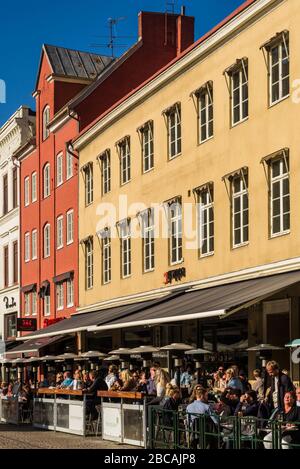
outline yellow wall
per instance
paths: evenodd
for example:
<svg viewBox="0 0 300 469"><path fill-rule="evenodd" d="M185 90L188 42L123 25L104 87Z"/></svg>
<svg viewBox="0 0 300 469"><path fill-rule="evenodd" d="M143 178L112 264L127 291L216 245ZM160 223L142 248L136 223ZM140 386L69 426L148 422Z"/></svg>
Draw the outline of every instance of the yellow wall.
<svg viewBox="0 0 300 469"><path fill-rule="evenodd" d="M98 220L96 210L101 202L111 202L117 205L119 194L128 195L128 203L142 202L149 206L155 202L162 202L181 194L183 203L195 203L193 193L189 197L187 192L209 181L214 181L215 205L215 254L211 257L199 259L197 251L184 249L184 266L187 272L186 281L192 281L299 256L300 252L300 219L299 215L300 185L300 140L299 123L300 107L289 98L272 107L268 108L268 80L266 67L260 46L280 31L287 29L290 33L290 48L291 60L290 69L291 83L300 76L300 9L299 0L286 0L282 4L191 68L154 94L114 123L80 151L80 167L89 161L94 161L94 203L85 208L83 178L80 179L79 239L95 234ZM80 246L80 305L84 306L104 300L164 287L163 273L169 270L168 241L162 238L155 241L155 272L143 274L142 263L142 239L132 240L132 277L124 280L120 278L120 239L112 239L112 284L102 286L101 273L101 251L98 239L94 235L94 289L85 291L83 250ZM264 170L260 162L261 158L285 147L290 148L291 194L291 234L269 240L268 191ZM230 206L222 176L244 166L249 168L250 233L248 246L231 250ZM240 57L249 57L249 119L234 128L230 128L230 101L223 71ZM208 80L212 80L214 85L214 138L201 145L197 145L197 115L190 93ZM182 155L171 161L167 159L167 133L162 111L177 101L181 101L182 117ZM136 129L150 119L154 120L154 147L155 169L147 174L141 174L141 145ZM126 135L131 135L131 149L132 179L126 186L120 187L119 159L114 143ZM96 157L107 148L111 148L112 172L112 192L101 198L101 173Z"/></svg>

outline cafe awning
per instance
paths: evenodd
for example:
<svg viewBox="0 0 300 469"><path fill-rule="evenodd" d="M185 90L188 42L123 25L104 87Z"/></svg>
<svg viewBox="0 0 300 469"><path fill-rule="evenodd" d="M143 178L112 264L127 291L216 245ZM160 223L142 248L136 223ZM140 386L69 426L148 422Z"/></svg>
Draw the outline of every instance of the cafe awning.
<svg viewBox="0 0 300 469"><path fill-rule="evenodd" d="M5 354L6 358L9 358L11 354L12 355L18 354L21 353L36 353L40 351L41 349L45 347L53 344L65 338L65 336L61 335L54 337L43 337L38 339L34 339L28 340L22 344L18 345ZM23 337L23 341L27 338Z"/></svg>
<svg viewBox="0 0 300 469"><path fill-rule="evenodd" d="M115 320L111 319L107 324L101 324L87 328L90 331L105 330L167 323L215 317L225 317L230 314L240 311L253 305L288 287L300 282L300 271L296 271L287 273L247 280L209 288L196 290L189 290L182 294L175 297L171 297L162 303L144 309L140 311Z"/></svg>

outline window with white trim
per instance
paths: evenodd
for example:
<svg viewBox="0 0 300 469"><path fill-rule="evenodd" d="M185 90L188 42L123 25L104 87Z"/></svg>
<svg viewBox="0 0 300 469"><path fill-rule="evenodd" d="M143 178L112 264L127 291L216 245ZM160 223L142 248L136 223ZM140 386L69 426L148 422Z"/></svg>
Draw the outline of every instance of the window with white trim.
<svg viewBox="0 0 300 469"><path fill-rule="evenodd" d="M37 174L38 173L34 172L31 177L31 201L34 202L37 200Z"/></svg>
<svg viewBox="0 0 300 469"><path fill-rule="evenodd" d="M44 297L44 316L50 316L51 314L51 304L50 293L48 292Z"/></svg>
<svg viewBox="0 0 300 469"><path fill-rule="evenodd" d="M32 260L38 259L37 258L37 231L36 229L32 231L32 236L31 243L32 253L31 251L32 256Z"/></svg>
<svg viewBox="0 0 300 469"><path fill-rule="evenodd" d="M57 249L61 249L63 246L63 216L59 216L57 219Z"/></svg>
<svg viewBox="0 0 300 469"><path fill-rule="evenodd" d="M200 257L208 256L214 254L214 190L212 183L205 186L196 191L198 198L198 223L199 249Z"/></svg>
<svg viewBox="0 0 300 469"><path fill-rule="evenodd" d="M247 171L242 170L239 174L232 177L231 182L232 206L232 230L233 248L238 247L245 244L249 242L249 204L248 181L248 176Z"/></svg>
<svg viewBox="0 0 300 469"><path fill-rule="evenodd" d="M50 255L50 223L46 224L43 231L44 237L44 258L48 258Z"/></svg>
<svg viewBox="0 0 300 469"><path fill-rule="evenodd" d="M248 62L241 59L241 63L232 71L231 76L231 102L232 106L231 110L232 120L232 124L233 126L239 123L248 118L249 112L249 100L248 77Z"/></svg>
<svg viewBox="0 0 300 469"><path fill-rule="evenodd" d="M56 163L56 185L58 186L62 185L63 181L63 153L59 153L56 158L57 158Z"/></svg>
<svg viewBox="0 0 300 469"><path fill-rule="evenodd" d="M271 230L271 236L276 236L290 232L290 185L289 162L289 156L283 156L283 157L274 159L270 161L270 186Z"/></svg>
<svg viewBox="0 0 300 469"><path fill-rule="evenodd" d="M45 140L49 137L50 133L49 128L48 130L48 125L50 121L50 108L48 105L44 108L43 113L43 140Z"/></svg>
<svg viewBox="0 0 300 469"><path fill-rule="evenodd" d="M32 316L36 316L37 314L37 293L38 292L34 291L32 293Z"/></svg>
<svg viewBox="0 0 300 469"><path fill-rule="evenodd" d="M102 239L102 280L103 284L107 284L111 282L111 233L109 229L103 231L101 235Z"/></svg>
<svg viewBox="0 0 300 469"><path fill-rule="evenodd" d="M67 147L66 152L66 178L67 180L71 178L73 175L73 155L69 149Z"/></svg>
<svg viewBox="0 0 300 469"><path fill-rule="evenodd" d="M178 102L177 104L167 111L166 116L167 114L168 134L168 149L169 159L172 159L181 154L182 148L182 142L181 119L181 106Z"/></svg>
<svg viewBox="0 0 300 469"><path fill-rule="evenodd" d="M152 208L141 213L142 230L143 240L143 267L145 273L153 271L155 267L155 232L154 211Z"/></svg>
<svg viewBox="0 0 300 469"><path fill-rule="evenodd" d="M142 155L143 173L146 173L154 168L154 137L153 133L154 133L153 121L149 121L140 129L142 148Z"/></svg>
<svg viewBox="0 0 300 469"><path fill-rule="evenodd" d="M25 262L29 262L30 260L30 233L28 232L29 233L25 233L24 244L24 258Z"/></svg>
<svg viewBox="0 0 300 469"><path fill-rule="evenodd" d="M66 284L67 292L67 308L74 306L74 282L72 277L71 279L67 280Z"/></svg>
<svg viewBox="0 0 300 469"><path fill-rule="evenodd" d="M131 178L131 163L130 142L130 137L127 137L119 143L118 144L119 149L120 167L120 177L121 185L125 184L129 182Z"/></svg>
<svg viewBox="0 0 300 469"><path fill-rule="evenodd" d="M56 303L57 311L65 309L64 308L64 285L62 282L56 284Z"/></svg>
<svg viewBox="0 0 300 469"><path fill-rule="evenodd" d="M90 205L93 201L93 165L94 164L90 163L85 166L84 170L85 182L85 202L86 206Z"/></svg>
<svg viewBox="0 0 300 469"><path fill-rule="evenodd" d="M30 202L29 196L30 192L30 188L29 177L26 177L24 180L24 202L25 206L28 206Z"/></svg>
<svg viewBox="0 0 300 469"><path fill-rule="evenodd" d="M119 232L121 247L121 275L123 279L131 276L131 228L131 220L124 220L118 224L119 228Z"/></svg>
<svg viewBox="0 0 300 469"><path fill-rule="evenodd" d="M48 198L46 197L50 196L50 165L51 164L47 163L44 168L43 175L44 181L43 179L44 191L44 198Z"/></svg>
<svg viewBox="0 0 300 469"><path fill-rule="evenodd" d="M25 293L24 296L24 310L25 316L30 316L31 312L30 310L31 310L30 304L31 302L31 293Z"/></svg>
<svg viewBox="0 0 300 469"><path fill-rule="evenodd" d="M214 117L213 112L213 87L211 83L209 83L201 89L198 94L199 123L199 131L200 143L204 143L207 140L213 137L213 132L214 128L213 127L214 123L213 121Z"/></svg>
<svg viewBox="0 0 300 469"><path fill-rule="evenodd" d="M67 227L67 245L73 243L74 239L74 212L73 210L69 210L66 215Z"/></svg>
<svg viewBox="0 0 300 469"><path fill-rule="evenodd" d="M290 92L290 76L289 49L289 36L284 34L283 33L281 41L271 47L269 51L269 64L270 86L270 104L272 105L278 102L288 96Z"/></svg>
<svg viewBox="0 0 300 469"><path fill-rule="evenodd" d="M93 287L93 240L94 239L90 238L89 239L85 241L85 279L86 289L92 289Z"/></svg>
<svg viewBox="0 0 300 469"><path fill-rule="evenodd" d="M183 262L183 256L182 233L182 207L180 198L168 203L169 217L169 224L170 236L169 240L170 260L170 264L173 265Z"/></svg>
<svg viewBox="0 0 300 469"><path fill-rule="evenodd" d="M101 167L102 183L102 195L104 195L110 192L111 190L111 157L110 152L111 151L107 150L100 156Z"/></svg>

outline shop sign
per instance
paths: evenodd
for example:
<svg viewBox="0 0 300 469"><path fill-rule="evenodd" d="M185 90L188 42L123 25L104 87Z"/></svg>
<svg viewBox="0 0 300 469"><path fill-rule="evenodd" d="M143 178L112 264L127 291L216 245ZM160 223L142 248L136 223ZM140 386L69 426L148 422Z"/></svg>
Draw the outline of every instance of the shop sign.
<svg viewBox="0 0 300 469"><path fill-rule="evenodd" d="M167 286L167 284L172 284L173 280L177 282L183 280L181 279L186 277L186 269L184 268L180 268L178 269L166 272L164 275L164 282Z"/></svg>
<svg viewBox="0 0 300 469"><path fill-rule="evenodd" d="M37 319L29 318L17 318L17 331L20 332L32 332L37 330Z"/></svg>
<svg viewBox="0 0 300 469"><path fill-rule="evenodd" d="M13 297L10 298L6 296L6 297L3 298L3 302L5 303L6 310L7 309L13 308L17 306L16 303L15 298Z"/></svg>

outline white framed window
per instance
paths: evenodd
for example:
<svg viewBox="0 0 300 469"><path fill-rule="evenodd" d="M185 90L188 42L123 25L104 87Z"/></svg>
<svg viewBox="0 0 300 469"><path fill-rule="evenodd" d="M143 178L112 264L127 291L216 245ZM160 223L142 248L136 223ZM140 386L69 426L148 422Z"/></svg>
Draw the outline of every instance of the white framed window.
<svg viewBox="0 0 300 469"><path fill-rule="evenodd" d="M289 36L283 33L281 41L271 47L269 51L269 72L270 92L269 90L270 98L270 105L275 104L280 101L286 97L290 95L290 76L289 45Z"/></svg>
<svg viewBox="0 0 300 469"><path fill-rule="evenodd" d="M212 184L209 184L197 190L198 200L198 215L199 249L200 257L205 257L214 254L214 190Z"/></svg>
<svg viewBox="0 0 300 469"><path fill-rule="evenodd" d="M37 200L37 174L38 173L34 172L31 177L31 201L34 202Z"/></svg>
<svg viewBox="0 0 300 469"><path fill-rule="evenodd" d="M143 173L146 173L154 168L154 130L153 121L149 121L140 129L142 148L142 163Z"/></svg>
<svg viewBox="0 0 300 469"><path fill-rule="evenodd" d="M168 129L168 151L169 159L172 159L176 157L181 154L182 148L182 142L181 119L181 105L178 103L166 112Z"/></svg>
<svg viewBox="0 0 300 469"><path fill-rule="evenodd" d="M231 183L232 203L232 232L233 248L241 246L249 242L249 204L248 181L248 176L247 172L243 170L238 174L232 177Z"/></svg>
<svg viewBox="0 0 300 469"><path fill-rule="evenodd" d="M119 149L120 167L120 177L121 185L123 185L129 182L131 178L131 160L130 141L130 137L127 137L121 141L118 145Z"/></svg>
<svg viewBox="0 0 300 469"><path fill-rule="evenodd" d="M92 289L93 287L93 238L90 237L85 243L85 279L86 289Z"/></svg>
<svg viewBox="0 0 300 469"><path fill-rule="evenodd" d="M73 155L69 149L67 147L66 152L66 178L67 180L71 178L73 175Z"/></svg>
<svg viewBox="0 0 300 469"><path fill-rule="evenodd" d="M28 231L26 234L25 232L24 245L24 258L25 262L29 262L30 260L30 234Z"/></svg>
<svg viewBox="0 0 300 469"><path fill-rule="evenodd" d="M44 230L44 258L48 258L50 255L50 234L51 236L50 229L50 225L49 223L45 225Z"/></svg>
<svg viewBox="0 0 300 469"><path fill-rule="evenodd" d="M74 239L74 212L73 210L69 210L66 215L67 227L67 245L73 243Z"/></svg>
<svg viewBox="0 0 300 469"><path fill-rule="evenodd" d="M154 213L155 212L151 209L144 211L141 215L142 226L143 242L143 269L145 273L153 271L155 267L155 232Z"/></svg>
<svg viewBox="0 0 300 469"><path fill-rule="evenodd" d="M132 272L131 271L131 224L130 220L125 220L118 223L121 248L121 275L123 279L130 277Z"/></svg>
<svg viewBox="0 0 300 469"><path fill-rule="evenodd" d="M111 190L111 159L110 150L106 150L99 158L100 158L101 165L102 185L102 195L104 195L110 192Z"/></svg>
<svg viewBox="0 0 300 469"><path fill-rule="evenodd" d="M288 233L290 230L290 185L289 162L289 156L284 156L270 161L270 198L271 220L270 224L271 228L271 235L272 237Z"/></svg>
<svg viewBox="0 0 300 469"><path fill-rule="evenodd" d="M102 234L102 280L103 284L107 284L111 282L111 234L110 230L105 230Z"/></svg>
<svg viewBox="0 0 300 469"><path fill-rule="evenodd" d="M213 109L213 87L212 83L209 83L201 89L198 94L199 123L199 140L201 144L213 137L214 125L213 118L214 120Z"/></svg>
<svg viewBox="0 0 300 469"><path fill-rule="evenodd" d="M66 284L67 292L67 307L69 308L74 306L74 282L72 278L68 280L67 280Z"/></svg>
<svg viewBox="0 0 300 469"><path fill-rule="evenodd" d="M59 153L56 158L56 173L57 171L56 178L56 185L58 186L62 185L63 181L63 153Z"/></svg>
<svg viewBox="0 0 300 469"><path fill-rule="evenodd" d="M44 108L43 113L43 140L45 140L49 137L50 133L49 128L48 130L48 125L50 121L50 108L48 105Z"/></svg>
<svg viewBox="0 0 300 469"><path fill-rule="evenodd" d="M51 314L51 300L50 295L48 292L44 297L44 316L50 316Z"/></svg>
<svg viewBox="0 0 300 469"><path fill-rule="evenodd" d="M232 72L231 77L231 100L232 108L231 106L232 127L248 118L249 112L249 100L248 77L248 62L242 59L241 62Z"/></svg>
<svg viewBox="0 0 300 469"><path fill-rule="evenodd" d="M183 262L182 234L182 207L180 199L176 199L168 204L169 214L169 222L170 236L169 240L170 252L170 264L173 265Z"/></svg>
<svg viewBox="0 0 300 469"><path fill-rule="evenodd" d="M59 216L57 219L57 249L61 249L63 246L63 216Z"/></svg>
<svg viewBox="0 0 300 469"><path fill-rule="evenodd" d="M30 316L31 312L31 293L25 293L24 296L24 310L25 316Z"/></svg>
<svg viewBox="0 0 300 469"><path fill-rule="evenodd" d="M44 180L43 179L44 191L44 198L48 198L46 197L50 196L50 165L51 164L47 163L44 168L43 172L43 176Z"/></svg>
<svg viewBox="0 0 300 469"><path fill-rule="evenodd" d="M36 316L37 314L37 293L38 292L34 291L32 293L32 316Z"/></svg>
<svg viewBox="0 0 300 469"><path fill-rule="evenodd" d="M30 186L29 177L26 177L24 180L24 202L25 206L28 206L30 202L29 193L30 195Z"/></svg>
<svg viewBox="0 0 300 469"><path fill-rule="evenodd" d="M85 166L84 170L85 178L85 202L86 206L91 204L93 201L93 165L94 164L90 163Z"/></svg>
<svg viewBox="0 0 300 469"><path fill-rule="evenodd" d="M63 310L64 308L64 285L63 283L60 283L56 284L56 302L57 310Z"/></svg>
<svg viewBox="0 0 300 469"><path fill-rule="evenodd" d="M32 257L32 261L33 260L37 259L37 231L36 229L32 231L31 247L32 251L31 253Z"/></svg>

